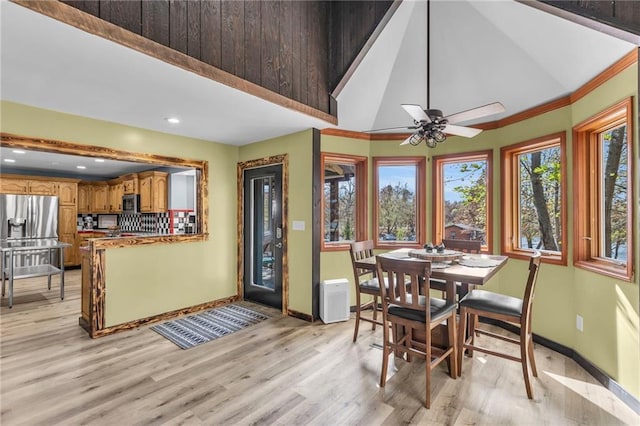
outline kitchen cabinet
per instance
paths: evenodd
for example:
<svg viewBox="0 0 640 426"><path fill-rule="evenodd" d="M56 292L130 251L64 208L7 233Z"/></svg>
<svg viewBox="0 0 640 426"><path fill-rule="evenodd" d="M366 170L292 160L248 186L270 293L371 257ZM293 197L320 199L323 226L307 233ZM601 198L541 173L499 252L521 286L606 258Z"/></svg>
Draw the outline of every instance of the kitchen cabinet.
<svg viewBox="0 0 640 426"><path fill-rule="evenodd" d="M49 180L38 180L26 179L23 177L3 175L0 181L0 192L7 194L21 194L44 195L57 195L56 190L56 182Z"/></svg>
<svg viewBox="0 0 640 426"><path fill-rule="evenodd" d="M59 198L59 205L76 205L78 185L77 182L59 182L57 189L57 194Z"/></svg>
<svg viewBox="0 0 640 426"><path fill-rule="evenodd" d="M92 189L93 193L92 200L92 213L109 213L109 185L105 182L103 183L92 183L93 188Z"/></svg>
<svg viewBox="0 0 640 426"><path fill-rule="evenodd" d="M145 172L137 174L139 178L140 198L140 211L143 213L152 213L167 212L167 181L168 173L151 171L153 172Z"/></svg>
<svg viewBox="0 0 640 426"><path fill-rule="evenodd" d="M123 193L128 195L133 194L139 194L139 179L137 174L129 174L121 177L123 180Z"/></svg>
<svg viewBox="0 0 640 426"><path fill-rule="evenodd" d="M109 195L109 212L114 213L122 213L122 198L124 194L124 184L122 180L118 179L109 181L109 187L108 191Z"/></svg>
<svg viewBox="0 0 640 426"><path fill-rule="evenodd" d="M65 253L65 266L78 265L80 260L77 254L77 247L78 243L77 234L77 203L76 205L78 184L75 182L59 182L57 185L57 194L59 198L59 207L58 238L61 241L72 245Z"/></svg>
<svg viewBox="0 0 640 426"><path fill-rule="evenodd" d="M78 199L77 208L79 214L87 214L91 213L92 205L93 192L93 188L91 184L83 183L79 183L78 188L77 201Z"/></svg>
<svg viewBox="0 0 640 426"><path fill-rule="evenodd" d="M77 256L76 242L77 238L77 220L76 205L59 205L59 207L58 240L70 244L71 246L65 253L65 266L75 265L79 264Z"/></svg>

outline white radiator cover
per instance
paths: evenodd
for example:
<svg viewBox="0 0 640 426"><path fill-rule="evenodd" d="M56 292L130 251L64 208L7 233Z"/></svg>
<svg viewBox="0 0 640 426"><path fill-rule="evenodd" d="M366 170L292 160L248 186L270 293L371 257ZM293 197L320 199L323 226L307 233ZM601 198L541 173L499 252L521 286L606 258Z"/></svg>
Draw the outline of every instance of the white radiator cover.
<svg viewBox="0 0 640 426"><path fill-rule="evenodd" d="M350 320L350 301L349 282L346 278L321 281L320 287L320 317L324 323L331 323Z"/></svg>

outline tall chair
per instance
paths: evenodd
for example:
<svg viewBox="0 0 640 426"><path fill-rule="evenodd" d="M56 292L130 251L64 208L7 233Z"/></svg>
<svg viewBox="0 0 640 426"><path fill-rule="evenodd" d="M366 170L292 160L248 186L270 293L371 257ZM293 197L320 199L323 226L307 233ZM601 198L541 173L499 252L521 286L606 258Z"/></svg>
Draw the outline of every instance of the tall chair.
<svg viewBox="0 0 640 426"><path fill-rule="evenodd" d="M521 363L528 398L533 400L533 392L528 371L529 363L534 377L538 377L535 363L531 328L532 308L538 272L541 262L541 256L540 252L535 252L530 259L528 268L529 272L523 298L522 299L482 290L473 290L459 302L460 312L458 354L459 375L462 369L462 355L465 349L481 352L511 360ZM480 318L487 318L519 325L520 329L519 340L478 328ZM484 335L519 345L520 349L520 357L515 356L482 347L475 344L476 335ZM465 332L467 321L471 322L469 336L465 338Z"/></svg>
<svg viewBox="0 0 640 426"><path fill-rule="evenodd" d="M356 267L356 261L368 258L374 258L373 252L374 244L372 240L352 242L350 249L350 254L352 263L355 285L356 303L355 310L356 316L353 342L355 343L357 339L360 321L364 321L372 323L372 330L375 330L375 326L384 324L377 317L379 306L378 299L381 294L378 280L375 275L375 271L368 269L363 269ZM362 293L373 297L373 301L362 304L361 297ZM371 318L362 315L362 311L370 308L372 309L372 314Z"/></svg>
<svg viewBox="0 0 640 426"><path fill-rule="evenodd" d="M455 379L457 375L456 326L456 303L431 297L424 287L428 284L431 271L431 263L427 261L394 259L382 256L376 256L377 276L386 281L388 285L381 288L382 295L383 321L392 323L393 336L390 335L389 327L383 327L383 359L380 383L381 388L385 386L388 366L388 358L391 353L404 353L410 361L414 355L425 359L426 381L426 391L425 406L430 409L431 389L431 371L444 360L448 360L450 376ZM432 346L432 330L446 321L447 341L440 347Z"/></svg>
<svg viewBox="0 0 640 426"><path fill-rule="evenodd" d="M443 239L442 242L445 248L459 251L466 253L474 253L479 254L481 251L482 241L471 240ZM432 279L430 283L430 288L441 291L444 293L446 289L446 285L445 281ZM468 293L470 289L468 283L456 283L456 293L461 297Z"/></svg>

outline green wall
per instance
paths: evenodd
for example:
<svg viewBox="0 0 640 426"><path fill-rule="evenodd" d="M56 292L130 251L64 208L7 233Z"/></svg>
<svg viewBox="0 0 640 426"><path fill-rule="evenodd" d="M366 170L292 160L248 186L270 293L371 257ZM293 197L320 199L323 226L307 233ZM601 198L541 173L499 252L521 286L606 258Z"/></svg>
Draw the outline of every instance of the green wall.
<svg viewBox="0 0 640 426"><path fill-rule="evenodd" d="M499 252L500 222L500 148L506 146L562 131L566 132L567 151L568 233L568 267L544 263L538 276L538 287L534 306L533 329L535 333L572 349L605 372L636 398L640 398L640 330L638 272L640 265L640 240L638 225L640 221L640 183L638 178L640 167L640 145L638 141L637 110L635 115L633 145L635 195L634 193L635 277L631 284L573 267L572 260L573 217L572 213L572 127L609 106L634 95L634 111L638 103L638 68L635 64L572 105L559 109L498 129L484 132L472 139L452 137L435 149L429 149L424 145L399 147L399 141L366 141L334 136L322 136L322 151L368 156L370 168L374 156L427 156L427 225L432 222L431 156L493 149L493 230L494 252ZM526 261L512 259L487 285L488 289L515 296L521 296L524 290ZM322 252L321 257L321 279L348 278L352 289L351 303L355 304L353 293L353 276L348 252ZM584 318L583 332L576 330L576 314ZM371 190L369 189L368 207L373 208ZM431 239L431 227L427 227L427 238ZM368 187L372 188L371 172ZM369 217L369 232L371 232L371 217Z"/></svg>
<svg viewBox="0 0 640 426"><path fill-rule="evenodd" d="M209 239L204 242L108 249L106 253L106 280L105 325L109 326L235 295L237 278L236 267L236 167L238 152L237 147L177 136L35 108L8 102L1 102L1 131L31 137L38 137L88 145L95 145L128 151L188 158L209 161Z"/></svg>
<svg viewBox="0 0 640 426"><path fill-rule="evenodd" d="M238 161L243 162L283 154L288 154L289 177L288 182L288 220L286 224L288 265L289 283L289 303L288 308L294 311L311 315L312 311L312 202L313 134L312 129L305 131L240 147ZM305 225L305 231L292 230L292 221L303 221Z"/></svg>

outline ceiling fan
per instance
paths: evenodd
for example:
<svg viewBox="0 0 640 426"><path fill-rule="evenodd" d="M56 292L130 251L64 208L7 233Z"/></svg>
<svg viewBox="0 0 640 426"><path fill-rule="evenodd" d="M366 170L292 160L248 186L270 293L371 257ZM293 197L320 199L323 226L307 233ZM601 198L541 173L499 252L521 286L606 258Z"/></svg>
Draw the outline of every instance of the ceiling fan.
<svg viewBox="0 0 640 426"><path fill-rule="evenodd" d="M496 102L446 116L444 116L441 110L430 108L430 31L430 0L427 0L427 22L428 26L427 41L427 109L423 109L420 105L406 104L401 105L413 119L415 125L372 130L368 132L373 132L400 129L414 130L413 134L406 138L400 145L410 144L417 147L423 140L428 147L432 148L446 140L447 134L461 136L469 138L473 137L480 133L481 129L456 125L456 123L475 119L505 111L504 107L500 102Z"/></svg>

